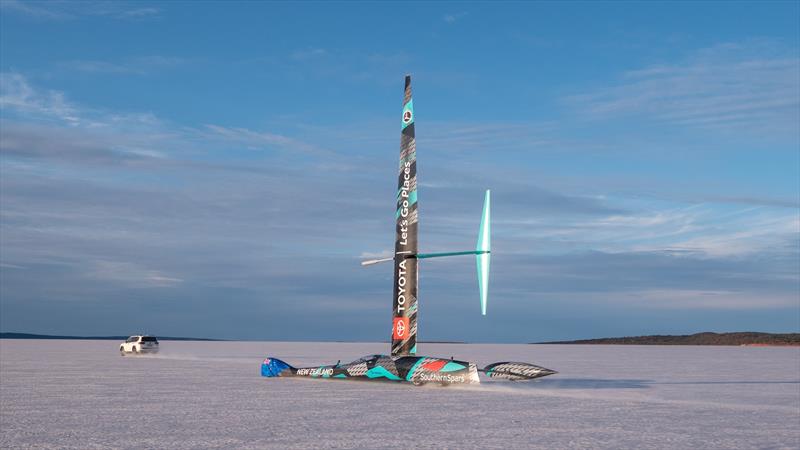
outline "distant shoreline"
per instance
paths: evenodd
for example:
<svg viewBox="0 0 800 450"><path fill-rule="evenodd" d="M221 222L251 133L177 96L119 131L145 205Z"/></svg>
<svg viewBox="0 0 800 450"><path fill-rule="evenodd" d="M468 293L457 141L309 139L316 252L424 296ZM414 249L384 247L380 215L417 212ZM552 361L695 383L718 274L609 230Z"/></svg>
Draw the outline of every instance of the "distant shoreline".
<svg viewBox="0 0 800 450"><path fill-rule="evenodd" d="M55 335L9 332L0 332L0 339L32 340L36 339L47 340L125 340L131 335L107 336L85 336ZM228 339L182 337L156 336L158 340L167 341L200 341L223 342L274 342L270 340ZM468 344L468 342L460 341L418 341L419 343L430 344ZM333 341L323 341L331 343L372 343L368 341L345 341L335 340ZM316 341L282 341L285 342L318 342Z"/></svg>
<svg viewBox="0 0 800 450"><path fill-rule="evenodd" d="M121 336L77 336L55 335L34 334L28 333L2 332L0 335L0 339L38 339L61 340L125 340L131 335ZM219 339L184 337L163 337L157 336L158 340L169 341L223 341L225 340Z"/></svg>
<svg viewBox="0 0 800 450"><path fill-rule="evenodd" d="M546 345L670 345L729 346L770 347L800 347L800 333L784 333L780 334L772 333L746 332L722 333L705 332L688 335L656 335L604 338L564 341L531 342L527 344ZM39 339L44 340L123 340L128 339L128 335L110 336L84 336L52 335L10 332L0 332L0 339L27 340ZM235 342L240 340L232 339L223 339L184 337L156 336L161 341L196 341L219 342ZM418 341L424 344L487 344L484 342L444 341ZM363 343L360 341L324 341L334 343Z"/></svg>
<svg viewBox="0 0 800 450"><path fill-rule="evenodd" d="M655 335L624 337L590 339L582 340L540 342L536 344L569 344L592 345L712 345L773 347L800 346L800 333L785 333L779 334L771 333L749 332L716 333L710 332L704 332L690 335Z"/></svg>

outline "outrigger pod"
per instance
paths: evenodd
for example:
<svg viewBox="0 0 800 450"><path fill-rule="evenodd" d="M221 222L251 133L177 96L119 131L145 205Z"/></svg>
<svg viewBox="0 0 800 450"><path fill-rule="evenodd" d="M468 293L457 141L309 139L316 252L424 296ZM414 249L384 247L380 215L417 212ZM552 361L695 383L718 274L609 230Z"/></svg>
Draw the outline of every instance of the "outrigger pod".
<svg viewBox="0 0 800 450"><path fill-rule="evenodd" d="M374 380L410 382L416 385L434 383L445 385L480 383L479 372L491 378L510 380L531 380L558 372L528 363L514 362L494 363L480 370L475 363L441 358L417 356L418 280L418 262L423 259L465 255L476 255L481 314L486 315L488 296L488 283L491 249L490 234L490 190L486 191L476 246L475 250L439 253L418 253L418 210L415 123L410 76L406 76L401 129L401 144L395 214L396 226L394 253L392 257L365 261L360 264L367 266L390 261L394 262L393 313L390 355L369 355L349 363L296 368L278 359L270 357L263 360L260 373L266 377L297 377Z"/></svg>

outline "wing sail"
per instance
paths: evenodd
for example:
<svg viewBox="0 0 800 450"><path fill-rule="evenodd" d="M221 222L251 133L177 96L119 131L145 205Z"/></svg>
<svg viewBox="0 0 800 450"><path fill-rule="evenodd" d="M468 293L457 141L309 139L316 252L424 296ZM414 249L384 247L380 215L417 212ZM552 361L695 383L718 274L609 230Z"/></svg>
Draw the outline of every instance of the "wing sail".
<svg viewBox="0 0 800 450"><path fill-rule="evenodd" d="M481 310L482 315L486 315L488 296L489 273L491 252L490 213L490 190L486 190L485 197L476 250L477 274L478 278Z"/></svg>

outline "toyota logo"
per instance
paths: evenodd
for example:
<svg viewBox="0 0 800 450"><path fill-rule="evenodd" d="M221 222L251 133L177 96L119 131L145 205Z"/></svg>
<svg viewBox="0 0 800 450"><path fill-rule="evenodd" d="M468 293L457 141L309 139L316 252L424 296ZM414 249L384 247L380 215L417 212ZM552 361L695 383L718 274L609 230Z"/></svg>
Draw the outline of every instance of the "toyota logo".
<svg viewBox="0 0 800 450"><path fill-rule="evenodd" d="M396 326L396 335L399 337L403 337L405 332L405 326L404 321L400 320L402 321L397 321Z"/></svg>

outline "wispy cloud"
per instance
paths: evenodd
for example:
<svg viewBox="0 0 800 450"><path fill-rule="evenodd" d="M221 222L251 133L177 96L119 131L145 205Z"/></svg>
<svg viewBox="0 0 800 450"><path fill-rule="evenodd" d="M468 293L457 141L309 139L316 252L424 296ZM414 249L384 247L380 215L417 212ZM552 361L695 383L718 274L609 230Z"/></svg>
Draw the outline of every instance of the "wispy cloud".
<svg viewBox="0 0 800 450"><path fill-rule="evenodd" d="M800 216L796 211L795 214L771 215L758 214L748 220L746 224L714 230L707 230L699 236L676 242L671 245L672 249L695 252L700 252L705 255L717 257L753 255L770 251L783 251L800 237ZM720 228L718 224L713 224L714 228Z"/></svg>
<svg viewBox="0 0 800 450"><path fill-rule="evenodd" d="M714 203L729 203L762 206L779 207L800 209L800 196L793 199L789 198L774 198L758 197L736 196L708 196L707 201Z"/></svg>
<svg viewBox="0 0 800 450"><path fill-rule="evenodd" d="M58 8L52 8L47 4L30 2L26 2L19 0L5 0L0 3L0 10L7 12L18 13L34 17L39 19L60 20L65 20L74 17Z"/></svg>
<svg viewBox="0 0 800 450"><path fill-rule="evenodd" d="M676 125L704 128L746 130L765 132L796 132L800 109L800 61L795 52L784 50L768 42L755 41L743 44L725 44L699 51L682 63L656 65L626 72L618 84L585 94L571 96L565 100L572 106L595 118L640 115Z"/></svg>
<svg viewBox="0 0 800 450"><path fill-rule="evenodd" d="M59 21L70 20L92 17L105 17L123 20L138 20L158 18L161 14L161 9L154 7L142 7L134 2L109 2L97 0L77 1L57 0L39 1L4 0L0 4L0 10L7 12L25 15L40 20L55 20Z"/></svg>
<svg viewBox="0 0 800 450"><path fill-rule="evenodd" d="M36 90L30 85L25 77L17 73L0 73L0 107L4 110L15 110L24 114L30 114L55 118L76 125L80 120L75 107L67 102L62 92L52 90L42 91Z"/></svg>
<svg viewBox="0 0 800 450"><path fill-rule="evenodd" d="M797 297L791 293L779 293L759 291L754 289L732 290L664 288L665 289L621 290L617 291L613 290L593 293L589 292L566 292L551 295L552 299L570 300L585 304L592 303L650 310L680 310L687 311L698 310L721 311L754 311L768 309L788 309L798 306Z"/></svg>
<svg viewBox="0 0 800 450"><path fill-rule="evenodd" d="M62 69L91 73L129 74L145 75L157 71L174 68L186 63L186 60L182 58L152 55L148 56L130 58L120 61L88 60L75 60L65 61L58 64Z"/></svg>
<svg viewBox="0 0 800 450"><path fill-rule="evenodd" d="M550 122L510 122L500 123L488 121L481 123L431 123L429 132L419 140L428 147L443 150L456 152L490 148L494 151L503 151L516 150L531 151L538 148L546 148L563 147L563 142L554 137L554 124Z"/></svg>
<svg viewBox="0 0 800 450"><path fill-rule="evenodd" d="M96 110L78 105L68 100L63 92L36 88L23 75L16 73L0 73L0 107L2 111L0 142L0 151L6 156L41 159L73 164L110 164L139 162L150 159L164 159L165 153L160 149L175 138L152 113L124 113Z"/></svg>
<svg viewBox="0 0 800 450"><path fill-rule="evenodd" d="M100 260L94 262L94 268L85 274L89 278L105 282L111 282L120 284L131 287L170 287L180 284L183 280L180 278L166 274L160 271L147 268L135 263L115 261Z"/></svg>
<svg viewBox="0 0 800 450"><path fill-rule="evenodd" d="M461 11L463 12L444 14L443 18L444 21L451 24L457 22L468 14L467 12Z"/></svg>
<svg viewBox="0 0 800 450"><path fill-rule="evenodd" d="M0 121L3 131L0 135L0 152L7 157L18 157L57 161L74 165L97 165L141 162L150 159L161 159L165 157L164 153L156 149L159 142L164 142L157 136L142 136L122 134L116 131L94 130L78 127L61 127L43 124L22 123L4 120Z"/></svg>
<svg viewBox="0 0 800 450"><path fill-rule="evenodd" d="M798 299L790 293L773 293L767 294L763 292L718 290L696 290L672 289L670 290L648 290L635 293L631 293L620 297L623 301L627 300L634 304L647 306L655 308L682 309L741 310L755 310L767 308L791 308L798 305Z"/></svg>
<svg viewBox="0 0 800 450"><path fill-rule="evenodd" d="M315 145L294 138L279 134L262 131L256 131L239 127L227 127L210 124L204 126L206 136L213 139L218 139L245 145L248 149L268 149L291 150L320 155L331 155L331 152Z"/></svg>
<svg viewBox="0 0 800 450"><path fill-rule="evenodd" d="M606 252L661 252L698 258L736 258L790 251L791 244L800 238L800 218L798 208L759 206L734 207L730 205L708 204L676 205L651 201L647 207L638 202L620 198L606 200L612 205L624 205L628 208L622 214L559 216L537 214L535 218L519 214L499 220L496 226L508 234L537 241L538 252L562 252L568 249L590 249Z"/></svg>
<svg viewBox="0 0 800 450"><path fill-rule="evenodd" d="M275 56L250 58L238 61L232 64L248 66L255 65L262 68L266 64L274 68L277 74L290 78L304 77L330 80L334 79L349 82L367 82L385 84L396 82L397 73L406 73L410 70L409 66L413 58L407 53L403 51L389 52L354 52L350 50L331 48L320 46L309 46L302 48L295 49L284 54Z"/></svg>
<svg viewBox="0 0 800 450"><path fill-rule="evenodd" d="M161 12L160 8L150 7L144 7L140 8L128 9L120 11L117 15L118 17L139 18L143 18L156 17L160 16Z"/></svg>
<svg viewBox="0 0 800 450"><path fill-rule="evenodd" d="M309 60L313 58L319 58L328 55L328 51L323 48L309 48L301 50L296 50L291 53L291 59L298 61L302 61Z"/></svg>

